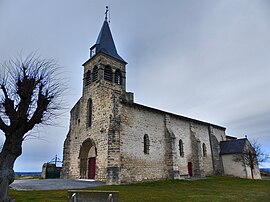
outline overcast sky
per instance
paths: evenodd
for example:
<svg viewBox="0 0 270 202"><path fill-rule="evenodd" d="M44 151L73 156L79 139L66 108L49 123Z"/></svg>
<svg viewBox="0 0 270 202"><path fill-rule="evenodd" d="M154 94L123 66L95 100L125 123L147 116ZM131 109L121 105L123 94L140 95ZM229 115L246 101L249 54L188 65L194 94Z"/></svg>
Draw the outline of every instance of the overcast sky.
<svg viewBox="0 0 270 202"><path fill-rule="evenodd" d="M89 48L95 43L104 19L105 6L110 5L110 26L119 55L127 62L127 90L135 93L135 102L167 111L227 127L226 134L243 138L246 134L249 139L257 138L266 152L270 153L270 6L270 0L169 0L165 1L147 0L128 1L124 0L45 0L0 0L0 62L16 57L21 53L26 56L34 51L43 58L54 58L64 69L63 77L69 78L69 91L66 98L68 109L59 122L58 127L40 127L33 133L40 138L29 139L24 142L22 155L15 164L15 171L40 171L43 163L51 160L56 154L62 159L63 143L69 127L69 111L80 97L82 92L82 65L89 57ZM269 168L270 164L263 164Z"/></svg>

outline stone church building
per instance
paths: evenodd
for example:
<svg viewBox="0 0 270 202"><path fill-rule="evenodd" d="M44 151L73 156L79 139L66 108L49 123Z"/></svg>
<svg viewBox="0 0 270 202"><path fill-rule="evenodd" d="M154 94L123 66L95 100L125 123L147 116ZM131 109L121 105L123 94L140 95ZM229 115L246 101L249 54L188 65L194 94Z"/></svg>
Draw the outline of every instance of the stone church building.
<svg viewBox="0 0 270 202"><path fill-rule="evenodd" d="M126 91L126 67L127 63L117 52L106 17L96 42L90 49L90 58L83 65L84 69L83 88L82 96L71 110L70 127L64 144L63 159L62 178L83 178L100 180L110 184L115 184L138 181L164 179L179 179L193 176L224 175L224 167L220 150L220 142L228 141L224 127L152 108L134 102L133 93Z"/></svg>

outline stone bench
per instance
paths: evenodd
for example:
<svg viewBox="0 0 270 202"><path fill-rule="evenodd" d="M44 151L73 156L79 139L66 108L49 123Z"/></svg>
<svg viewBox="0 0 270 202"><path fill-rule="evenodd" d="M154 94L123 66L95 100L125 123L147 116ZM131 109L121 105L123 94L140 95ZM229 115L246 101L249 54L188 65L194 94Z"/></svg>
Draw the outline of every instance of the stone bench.
<svg viewBox="0 0 270 202"><path fill-rule="evenodd" d="M107 191L89 190L68 190L68 202L118 202L119 200L119 192L117 191Z"/></svg>

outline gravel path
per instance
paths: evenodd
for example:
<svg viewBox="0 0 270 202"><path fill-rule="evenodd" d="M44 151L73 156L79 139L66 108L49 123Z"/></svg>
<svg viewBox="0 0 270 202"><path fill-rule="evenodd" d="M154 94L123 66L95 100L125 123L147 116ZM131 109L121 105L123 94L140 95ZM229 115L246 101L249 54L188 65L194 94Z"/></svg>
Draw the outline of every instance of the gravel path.
<svg viewBox="0 0 270 202"><path fill-rule="evenodd" d="M95 187L105 185L103 184L105 183L91 180L77 180L57 179L41 179L43 180L35 179L29 179L25 180L16 180L9 186L12 188L16 190L53 190L72 189L79 189L91 187Z"/></svg>

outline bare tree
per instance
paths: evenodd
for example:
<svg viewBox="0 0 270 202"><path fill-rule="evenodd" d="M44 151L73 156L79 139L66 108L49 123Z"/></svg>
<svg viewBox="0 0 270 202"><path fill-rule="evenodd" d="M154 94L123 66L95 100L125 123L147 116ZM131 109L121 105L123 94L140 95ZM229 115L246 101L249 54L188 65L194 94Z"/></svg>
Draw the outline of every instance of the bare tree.
<svg viewBox="0 0 270 202"><path fill-rule="evenodd" d="M256 153L257 164L258 163L259 164L269 161L270 157L270 156L267 152L266 154L262 149L262 146L261 145L258 141L258 139L252 139L251 142L251 144L254 149Z"/></svg>
<svg viewBox="0 0 270 202"><path fill-rule="evenodd" d="M5 136L5 140L0 155L0 201L8 201L10 200L7 194L9 184L11 184L14 180L14 171L13 169L15 160L22 154L22 142L33 128L39 124L49 124L57 115L58 117L61 109L62 95L64 91L60 77L59 68L53 60L41 59L34 54L32 54L25 59L20 59L22 58L7 61L1 65L0 92L0 128L3 132Z"/></svg>
<svg viewBox="0 0 270 202"><path fill-rule="evenodd" d="M249 167L251 170L252 179L254 179L254 169L261 163L268 161L270 157L269 154L264 153L261 148L261 144L260 143L259 144L257 139L253 139L250 143L247 141L248 144L245 147L242 152L234 155L234 161L239 162L240 162L245 166Z"/></svg>

